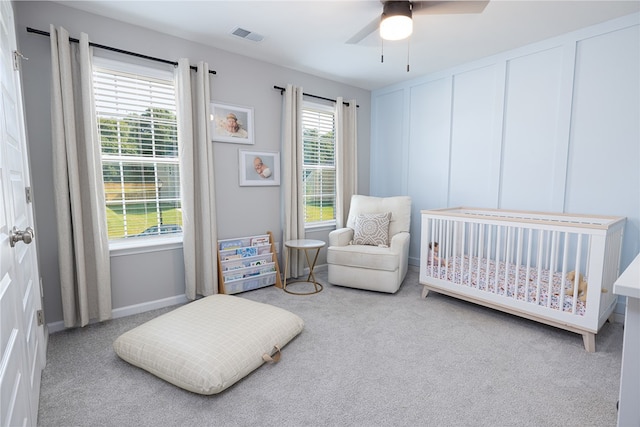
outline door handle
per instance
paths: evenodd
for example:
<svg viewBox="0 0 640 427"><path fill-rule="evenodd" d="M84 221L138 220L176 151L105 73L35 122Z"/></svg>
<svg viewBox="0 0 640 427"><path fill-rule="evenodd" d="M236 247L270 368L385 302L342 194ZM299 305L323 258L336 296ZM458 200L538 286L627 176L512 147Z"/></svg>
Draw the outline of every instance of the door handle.
<svg viewBox="0 0 640 427"><path fill-rule="evenodd" d="M14 226L10 233L10 244L13 248L17 242L22 240L26 244L30 244L34 237L34 230L30 227L28 227L23 231L18 230L17 227Z"/></svg>

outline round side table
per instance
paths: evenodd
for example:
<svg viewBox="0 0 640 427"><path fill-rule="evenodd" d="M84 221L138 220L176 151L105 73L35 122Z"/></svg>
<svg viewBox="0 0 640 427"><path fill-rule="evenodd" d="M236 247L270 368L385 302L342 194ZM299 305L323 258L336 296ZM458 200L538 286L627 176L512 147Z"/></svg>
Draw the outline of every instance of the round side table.
<svg viewBox="0 0 640 427"><path fill-rule="evenodd" d="M284 245L287 249L284 274L283 290L288 293L298 295L308 295L318 293L323 289L323 285L316 281L313 271L321 248L325 246L326 243L324 241L308 239L301 239L297 240L292 240L284 242ZM291 250L303 250L309 267L309 274L306 280L301 280L289 281L289 284L298 283L312 283L314 286L314 290L310 292L294 292L286 288L288 284L287 278L289 258ZM316 250L315 255L311 262L309 255L310 250Z"/></svg>

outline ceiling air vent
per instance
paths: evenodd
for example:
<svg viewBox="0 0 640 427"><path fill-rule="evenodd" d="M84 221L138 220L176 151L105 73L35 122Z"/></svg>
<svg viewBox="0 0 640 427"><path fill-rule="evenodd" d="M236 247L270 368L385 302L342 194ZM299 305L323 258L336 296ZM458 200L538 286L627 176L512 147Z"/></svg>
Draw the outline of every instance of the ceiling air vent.
<svg viewBox="0 0 640 427"><path fill-rule="evenodd" d="M262 41L264 37L261 35L254 32L249 31L239 27L237 27L232 30L231 34L238 37L256 42Z"/></svg>

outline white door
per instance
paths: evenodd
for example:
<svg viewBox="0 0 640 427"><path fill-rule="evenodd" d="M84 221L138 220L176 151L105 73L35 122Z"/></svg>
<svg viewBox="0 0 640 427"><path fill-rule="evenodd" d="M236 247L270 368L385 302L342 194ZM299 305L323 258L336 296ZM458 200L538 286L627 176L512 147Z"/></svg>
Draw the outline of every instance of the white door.
<svg viewBox="0 0 640 427"><path fill-rule="evenodd" d="M16 55L16 34L11 1L0 0L0 236L0 426L21 426L36 425L38 408L41 373L45 363L45 335L41 311L42 303L35 240L29 244L31 232L19 233L34 227L32 207L27 199L27 190L30 186L30 175L26 143L20 74L18 70L21 61ZM12 235L19 239L12 244Z"/></svg>

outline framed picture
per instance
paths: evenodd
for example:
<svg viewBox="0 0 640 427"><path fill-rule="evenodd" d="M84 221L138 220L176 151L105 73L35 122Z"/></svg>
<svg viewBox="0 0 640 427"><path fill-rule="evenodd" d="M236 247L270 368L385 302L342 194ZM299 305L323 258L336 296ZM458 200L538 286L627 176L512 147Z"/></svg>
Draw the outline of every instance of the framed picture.
<svg viewBox="0 0 640 427"><path fill-rule="evenodd" d="M276 186L280 185L280 161L278 152L263 152L243 150L239 150L239 162L240 186Z"/></svg>
<svg viewBox="0 0 640 427"><path fill-rule="evenodd" d="M253 108L229 105L213 102L211 104L211 133L213 141L243 144L254 144Z"/></svg>

